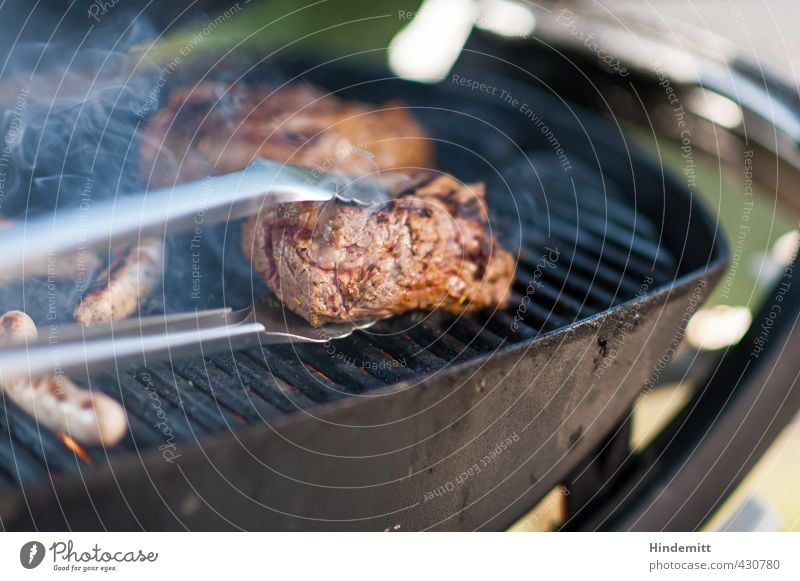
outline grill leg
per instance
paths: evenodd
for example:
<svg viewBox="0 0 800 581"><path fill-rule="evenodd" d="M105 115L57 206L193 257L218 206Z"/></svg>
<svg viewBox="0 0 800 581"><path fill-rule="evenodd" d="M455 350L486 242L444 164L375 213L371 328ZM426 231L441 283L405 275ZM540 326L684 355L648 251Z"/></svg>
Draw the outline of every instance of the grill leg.
<svg viewBox="0 0 800 581"><path fill-rule="evenodd" d="M567 519L561 530L578 530L582 514L592 514L596 506L603 503L615 489L615 484L625 472L624 465L631 461L630 440L633 414L629 413L619 428L603 441L569 477L565 483L568 494L566 498L566 507Z"/></svg>

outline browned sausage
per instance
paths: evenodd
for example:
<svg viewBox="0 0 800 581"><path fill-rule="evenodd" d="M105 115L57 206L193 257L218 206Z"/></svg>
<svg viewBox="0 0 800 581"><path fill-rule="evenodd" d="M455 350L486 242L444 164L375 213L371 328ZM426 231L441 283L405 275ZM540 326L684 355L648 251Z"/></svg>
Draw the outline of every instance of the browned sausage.
<svg viewBox="0 0 800 581"><path fill-rule="evenodd" d="M135 313L143 300L150 294L160 281L163 269L163 239L143 239L139 244L126 248L117 255L107 269L100 274L95 283L86 293L74 310L74 320L86 326L124 319Z"/></svg>
<svg viewBox="0 0 800 581"><path fill-rule="evenodd" d="M115 400L102 393L95 393L77 386L68 377L61 375L22 378L5 381L1 387L8 397L45 427L57 433L62 433L83 444L111 446L119 442L127 430L127 419L122 406ZM0 317L0 345L21 343L37 338L37 329L32 319L22 311L8 311Z"/></svg>

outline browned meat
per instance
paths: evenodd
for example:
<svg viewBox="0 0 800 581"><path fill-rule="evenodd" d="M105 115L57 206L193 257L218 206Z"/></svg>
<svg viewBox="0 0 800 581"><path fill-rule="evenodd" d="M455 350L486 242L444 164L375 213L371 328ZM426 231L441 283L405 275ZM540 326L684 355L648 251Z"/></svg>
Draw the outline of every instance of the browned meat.
<svg viewBox="0 0 800 581"><path fill-rule="evenodd" d="M12 400L43 426L56 432L64 434L82 443L92 445L100 444L108 446L116 444L125 434L127 427L127 418L121 405L115 400L104 394L81 388L64 375L14 378L4 381L0 387L7 397ZM17 344L35 340L37 336L36 325L25 312L10 311L0 316L0 345Z"/></svg>
<svg viewBox="0 0 800 581"><path fill-rule="evenodd" d="M277 89L270 87L248 87L242 84L230 86L210 81L172 92L165 106L146 125L142 161L146 173L155 166L150 182L163 185L241 169L256 158L266 158L325 171L337 171L353 174L365 174L378 169L391 169L432 167L433 148L422 128L400 102L389 102L379 107L344 101L307 85L296 83Z"/></svg>
<svg viewBox="0 0 800 581"><path fill-rule="evenodd" d="M144 168L155 168L150 181L162 185L199 178L207 174L239 170L256 158L267 158L315 169L361 175L378 170L402 170L416 175L407 187L395 192L397 199L376 211L340 204L295 204L266 209L262 217L249 219L243 231L243 250L272 290L288 307L315 324L439 307L454 312L505 304L515 263L510 255L499 247L487 230L482 184L463 186L450 177L417 170L433 166L433 148L423 129L400 103L389 102L378 108L344 101L306 85L294 84L278 89L204 82L172 93L165 107L148 123L142 157Z"/></svg>
<svg viewBox="0 0 800 581"><path fill-rule="evenodd" d="M161 280L164 263L163 249L164 241L157 238L143 239L139 244L127 247L118 253L106 270L101 273L93 285L85 294L74 310L74 319L85 326L124 319L135 313L143 300L147 298Z"/></svg>
<svg viewBox="0 0 800 581"><path fill-rule="evenodd" d="M377 210L337 203L299 203L267 208L261 216L247 221L243 236L243 250L266 283L287 307L316 325L328 322L387 316L415 309L441 308L453 312L503 305L507 300L514 269L514 259L488 234L483 184L462 185L452 177L421 171L394 193L396 198Z"/></svg>

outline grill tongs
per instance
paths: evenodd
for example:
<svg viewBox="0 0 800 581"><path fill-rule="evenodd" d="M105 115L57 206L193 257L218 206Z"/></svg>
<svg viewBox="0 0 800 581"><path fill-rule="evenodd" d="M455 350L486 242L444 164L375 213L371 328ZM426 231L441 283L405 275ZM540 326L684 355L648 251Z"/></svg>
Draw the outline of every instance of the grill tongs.
<svg viewBox="0 0 800 581"><path fill-rule="evenodd" d="M41 273L61 255L78 251L103 250L151 236L162 236L195 228L199 222L205 224L219 223L257 213L266 205L304 201L336 201L364 205L378 204L389 199L385 186L369 178L353 179L260 159L241 171L97 203L86 209L79 208L58 212L55 216L28 220L24 225L0 231L0 247L14 250L0 259L0 277L17 277ZM359 321L315 327L277 304L262 300L243 310L224 309L145 317L89 327L72 324L49 327L45 336L24 345L0 348L0 379L76 370L85 371L95 367L200 354L204 355L267 344L294 342L323 343L348 336L355 330L369 326L373 321Z"/></svg>

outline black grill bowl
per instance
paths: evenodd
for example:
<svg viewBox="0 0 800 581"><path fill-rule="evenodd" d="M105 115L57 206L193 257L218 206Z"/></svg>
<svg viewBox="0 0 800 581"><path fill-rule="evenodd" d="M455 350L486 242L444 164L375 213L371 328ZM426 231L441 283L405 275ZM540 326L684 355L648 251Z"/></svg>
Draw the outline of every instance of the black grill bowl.
<svg viewBox="0 0 800 581"><path fill-rule="evenodd" d="M464 180L486 179L494 231L518 258L517 282L507 310L461 317L416 314L383 321L373 330L326 347L280 346L210 358L133 368L76 378L125 402L131 421L131 434L115 450L88 449L74 455L56 436L38 430L9 403L0 415L0 520L4 529L188 529L456 530L505 528L563 479L624 419L633 400L657 369L659 360L680 342L684 325L720 277L726 250L712 222L687 188L636 151L616 126L539 90L475 70L457 72L503 88L536 111L568 156L568 170L545 130L495 95L469 91L449 81L429 88L358 69L323 67L304 76L350 97L377 102L401 96L438 141L439 167ZM250 274L228 276L221 297L234 306L251 299ZM151 394L167 417L172 439L166 441ZM542 267L553 248L559 259Z"/></svg>

